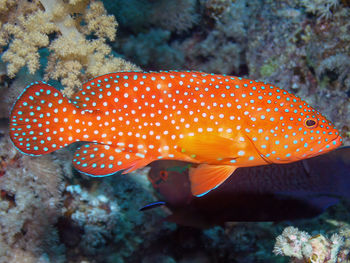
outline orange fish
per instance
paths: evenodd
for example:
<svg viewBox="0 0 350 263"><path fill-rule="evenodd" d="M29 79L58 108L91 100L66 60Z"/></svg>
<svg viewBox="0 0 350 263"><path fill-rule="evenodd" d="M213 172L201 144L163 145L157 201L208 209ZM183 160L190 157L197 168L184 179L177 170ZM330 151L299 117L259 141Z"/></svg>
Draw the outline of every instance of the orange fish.
<svg viewBox="0 0 350 263"><path fill-rule="evenodd" d="M153 73L133 72L113 73L97 77L87 82L70 100L62 95L59 91L43 82L32 83L20 96L12 109L10 124L10 133L12 141L21 152L32 155L46 154L64 147L73 142L82 141L87 143L77 150L73 161L75 168L84 173L94 176L106 176L122 170L127 173L145 166L155 160L162 159L173 159L197 163L198 166L190 170L191 191L195 196L200 196L219 186L239 167L244 167L297 161L327 152L339 146L342 140L336 128L322 115L299 98L271 84L237 77L196 72L181 72L172 71Z"/></svg>

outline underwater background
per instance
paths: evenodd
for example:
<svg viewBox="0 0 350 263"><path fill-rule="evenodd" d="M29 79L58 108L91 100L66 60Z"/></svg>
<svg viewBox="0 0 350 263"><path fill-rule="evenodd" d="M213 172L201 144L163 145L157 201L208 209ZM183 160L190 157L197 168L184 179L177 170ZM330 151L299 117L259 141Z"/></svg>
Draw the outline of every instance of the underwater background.
<svg viewBox="0 0 350 263"><path fill-rule="evenodd" d="M8 120L12 106L19 94L33 81L44 80L59 88L68 98L87 80L105 73L132 70L192 70L232 75L270 82L300 97L325 115L340 131L346 145L350 145L350 0L283 0L279 1L237 0L126 0L104 1L70 0L38 0L28 1L0 0L0 122L0 262L97 262L160 262L165 263L214 262L350 262L350 228L349 203L345 201L328 209L321 216L311 219L277 223L271 222L228 223L207 229L190 228L162 221L169 211L160 208L140 213L140 207L161 199L147 178L148 168L125 175L118 175L102 178L93 178L80 174L72 168L71 162L76 144L46 156L34 157L23 155L16 150L9 139ZM313 253L306 258L304 248L311 246Z"/></svg>

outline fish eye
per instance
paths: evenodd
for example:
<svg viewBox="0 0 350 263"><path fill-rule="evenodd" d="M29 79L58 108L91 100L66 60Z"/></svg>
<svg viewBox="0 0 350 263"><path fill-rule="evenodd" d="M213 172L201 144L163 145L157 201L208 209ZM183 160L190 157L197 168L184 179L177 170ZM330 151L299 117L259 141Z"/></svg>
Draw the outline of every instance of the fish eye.
<svg viewBox="0 0 350 263"><path fill-rule="evenodd" d="M314 118L305 118L304 121L304 126L307 128L312 129L317 127L318 125L318 120Z"/></svg>
<svg viewBox="0 0 350 263"><path fill-rule="evenodd" d="M161 171L160 172L160 178L164 181L166 181L168 177L168 172L163 170Z"/></svg>

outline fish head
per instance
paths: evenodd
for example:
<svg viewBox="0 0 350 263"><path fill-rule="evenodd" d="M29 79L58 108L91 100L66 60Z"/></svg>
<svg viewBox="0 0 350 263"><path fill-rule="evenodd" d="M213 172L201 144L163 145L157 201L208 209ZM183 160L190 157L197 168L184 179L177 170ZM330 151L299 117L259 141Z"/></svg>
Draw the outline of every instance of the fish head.
<svg viewBox="0 0 350 263"><path fill-rule="evenodd" d="M336 127L324 116L301 99L288 92L283 91L279 93L274 94L275 98L269 98L261 102L256 109L255 113L247 118L250 126L254 128L250 132L246 134L251 140L261 157L269 163L285 163L297 161L319 155L335 149L342 144L342 139Z"/></svg>
<svg viewBox="0 0 350 263"><path fill-rule="evenodd" d="M184 162L171 160L158 160L151 163L150 166L151 168L148 174L148 178L151 182L154 188L164 197L166 202L172 207L175 207L180 205L189 203L193 199L193 195L191 193L190 182L188 176L188 170L191 165L192 164Z"/></svg>
<svg viewBox="0 0 350 263"><path fill-rule="evenodd" d="M301 146L296 148L295 151L304 147L305 150L299 150L299 159L308 158L316 156L321 154L326 153L339 147L342 143L342 138L339 131L337 129L328 119L321 114L315 110L314 114L307 114L303 120L304 129L302 133L297 133L297 137L300 141L303 139L304 144L301 144Z"/></svg>

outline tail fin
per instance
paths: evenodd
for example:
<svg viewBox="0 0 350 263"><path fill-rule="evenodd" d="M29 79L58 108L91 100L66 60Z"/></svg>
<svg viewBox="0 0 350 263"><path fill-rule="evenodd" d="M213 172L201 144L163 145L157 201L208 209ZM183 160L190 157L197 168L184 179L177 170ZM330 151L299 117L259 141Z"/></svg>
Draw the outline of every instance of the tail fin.
<svg viewBox="0 0 350 263"><path fill-rule="evenodd" d="M67 145L79 139L73 138L72 125L74 122L75 106L57 90L48 84L41 82L35 82L26 88L26 90L20 95L12 109L10 120L10 137L16 147L23 153L31 155L38 155L50 153Z"/></svg>

